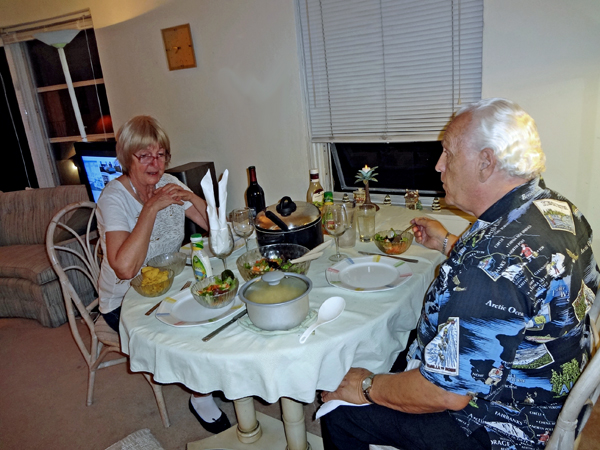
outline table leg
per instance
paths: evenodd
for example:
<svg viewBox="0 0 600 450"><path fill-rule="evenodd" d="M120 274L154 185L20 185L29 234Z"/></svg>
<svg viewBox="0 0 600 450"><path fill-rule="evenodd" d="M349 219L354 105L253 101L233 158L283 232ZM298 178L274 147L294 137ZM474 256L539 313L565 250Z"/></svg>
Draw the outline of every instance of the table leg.
<svg viewBox="0 0 600 450"><path fill-rule="evenodd" d="M237 434L239 441L246 444L250 444L259 440L262 435L262 431L260 424L257 420L253 397L246 397L240 399L234 400L234 406L238 423L237 430Z"/></svg>
<svg viewBox="0 0 600 450"><path fill-rule="evenodd" d="M282 416L287 443L287 450L310 450L311 447L307 440L307 434L304 416L304 408L303 404L292 399L283 397L281 399Z"/></svg>

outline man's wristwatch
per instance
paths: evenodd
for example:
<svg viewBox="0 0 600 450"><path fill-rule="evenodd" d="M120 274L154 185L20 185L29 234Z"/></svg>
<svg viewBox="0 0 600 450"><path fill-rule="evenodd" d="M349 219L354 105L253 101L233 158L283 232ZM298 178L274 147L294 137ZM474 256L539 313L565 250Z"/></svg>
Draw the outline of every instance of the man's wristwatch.
<svg viewBox="0 0 600 450"><path fill-rule="evenodd" d="M362 387L363 393L366 399L371 403L375 403L370 396L370 391L372 387L373 382L373 378L377 375L376 374L372 374L363 379L361 387Z"/></svg>

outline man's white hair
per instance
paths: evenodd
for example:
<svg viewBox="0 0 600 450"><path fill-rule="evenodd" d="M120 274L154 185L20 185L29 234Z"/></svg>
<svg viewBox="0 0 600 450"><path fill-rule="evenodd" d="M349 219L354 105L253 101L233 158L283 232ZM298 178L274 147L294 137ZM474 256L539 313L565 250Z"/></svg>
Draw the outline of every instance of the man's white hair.
<svg viewBox="0 0 600 450"><path fill-rule="evenodd" d="M532 117L514 102L500 98L490 98L465 106L457 112L456 117L466 113L471 113L472 119L470 131L473 145L478 151L488 148L493 150L498 161L500 170L503 170L512 176L529 179L539 176L545 169L545 155L543 151L535 122Z"/></svg>

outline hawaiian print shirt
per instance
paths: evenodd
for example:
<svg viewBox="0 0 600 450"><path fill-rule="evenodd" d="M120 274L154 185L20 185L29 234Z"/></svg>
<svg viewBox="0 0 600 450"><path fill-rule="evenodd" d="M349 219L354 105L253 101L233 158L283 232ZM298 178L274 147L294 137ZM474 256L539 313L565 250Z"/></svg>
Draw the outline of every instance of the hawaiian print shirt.
<svg viewBox="0 0 600 450"><path fill-rule="evenodd" d="M575 206L558 194L546 188L542 179L534 179L514 189L486 211L458 241L428 292L418 326L418 336L409 353L409 357L421 360L420 371L426 379L448 391L473 397L466 408L451 413L468 435L482 425L488 432L494 449L538 449L543 447L552 431L565 399L590 357L590 339L589 320L586 314L594 300L600 276L591 248L592 232L586 220Z"/></svg>

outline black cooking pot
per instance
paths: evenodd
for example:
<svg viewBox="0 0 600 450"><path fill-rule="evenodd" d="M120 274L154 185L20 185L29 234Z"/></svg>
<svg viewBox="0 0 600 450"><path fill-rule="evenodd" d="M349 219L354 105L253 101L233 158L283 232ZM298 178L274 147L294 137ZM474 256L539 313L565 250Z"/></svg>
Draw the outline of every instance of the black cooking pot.
<svg viewBox="0 0 600 450"><path fill-rule="evenodd" d="M270 206L257 214L255 224L258 245L261 246L279 243L294 243L312 249L324 241L321 223L321 217L319 209L311 203L303 202L294 202L288 196L282 198L278 204Z"/></svg>

